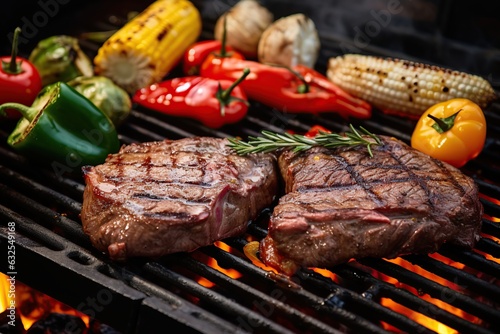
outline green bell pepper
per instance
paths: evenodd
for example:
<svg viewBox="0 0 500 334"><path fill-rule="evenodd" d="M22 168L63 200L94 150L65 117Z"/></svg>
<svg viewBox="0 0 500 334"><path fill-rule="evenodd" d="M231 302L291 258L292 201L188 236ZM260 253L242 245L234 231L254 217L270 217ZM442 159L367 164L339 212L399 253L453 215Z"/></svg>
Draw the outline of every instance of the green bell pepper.
<svg viewBox="0 0 500 334"><path fill-rule="evenodd" d="M71 172L75 169L85 165L95 165L103 162L109 153L114 153L118 151L120 145L116 129L109 118L89 100L65 83L59 82L44 87L30 107L15 103L7 103L0 105L0 113L5 113L5 110L11 108L19 111L23 117L18 122L16 127L7 139L9 145L24 155L51 163L56 172Z"/></svg>

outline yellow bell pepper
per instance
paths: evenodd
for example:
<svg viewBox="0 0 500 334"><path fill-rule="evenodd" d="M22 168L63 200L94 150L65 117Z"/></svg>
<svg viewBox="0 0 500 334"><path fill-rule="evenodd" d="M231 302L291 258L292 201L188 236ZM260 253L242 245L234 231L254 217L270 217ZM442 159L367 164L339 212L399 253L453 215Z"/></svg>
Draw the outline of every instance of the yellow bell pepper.
<svg viewBox="0 0 500 334"><path fill-rule="evenodd" d="M411 138L411 146L416 149L433 157L459 168L466 164L469 160L473 159L479 155L484 146L486 138L486 119L480 107L470 100L461 98L456 98L432 106L421 116L415 128Z"/></svg>

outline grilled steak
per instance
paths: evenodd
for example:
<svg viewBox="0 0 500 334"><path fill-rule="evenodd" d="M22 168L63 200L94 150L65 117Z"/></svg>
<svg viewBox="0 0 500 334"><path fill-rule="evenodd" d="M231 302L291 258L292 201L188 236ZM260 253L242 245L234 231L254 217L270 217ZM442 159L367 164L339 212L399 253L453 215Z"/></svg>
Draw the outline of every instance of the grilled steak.
<svg viewBox="0 0 500 334"><path fill-rule="evenodd" d="M233 154L225 139L198 137L173 141L169 140L124 146L117 154L110 155L104 164L93 167L84 167L86 185L81 216L84 231L89 235L93 245L101 251L108 252L111 258L119 260L137 256L155 257L174 252L191 251L224 238L237 235L245 231L248 221L253 218L265 207L271 204L277 190L277 175L274 156L268 155L258 155L243 157Z"/></svg>
<svg viewBox="0 0 500 334"><path fill-rule="evenodd" d="M381 136L384 145L372 147L374 156L370 158L365 147L336 149L314 148L303 153L283 152L278 159L279 167L286 184L286 195L282 197L272 213L268 235L260 244L261 258L268 264L289 275L301 266L326 267L345 262L353 258L374 257L385 257L390 258L409 253L424 253L436 251L443 243L448 242L463 246L472 247L478 239L483 208L479 201L477 187L471 179L452 166L436 160L413 149L397 139Z"/></svg>

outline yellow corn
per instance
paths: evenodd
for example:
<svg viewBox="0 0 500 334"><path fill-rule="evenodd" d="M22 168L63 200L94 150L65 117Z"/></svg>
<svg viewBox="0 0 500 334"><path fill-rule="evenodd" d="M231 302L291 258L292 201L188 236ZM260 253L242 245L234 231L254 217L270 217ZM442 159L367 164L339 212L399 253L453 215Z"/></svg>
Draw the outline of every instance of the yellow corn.
<svg viewBox="0 0 500 334"><path fill-rule="evenodd" d="M327 77L334 83L353 95L365 100L381 110L391 113L404 114L417 118L434 104L454 98L466 98L485 108L490 102L496 98L495 92L489 82L478 76L430 65L398 59L387 59L371 56L350 54L329 59Z"/></svg>
<svg viewBox="0 0 500 334"><path fill-rule="evenodd" d="M187 48L196 41L200 33L202 24L200 14L194 5L189 0L157 0L115 33L101 46L94 60L96 74L108 77L131 94L138 89L159 81L175 66Z"/></svg>

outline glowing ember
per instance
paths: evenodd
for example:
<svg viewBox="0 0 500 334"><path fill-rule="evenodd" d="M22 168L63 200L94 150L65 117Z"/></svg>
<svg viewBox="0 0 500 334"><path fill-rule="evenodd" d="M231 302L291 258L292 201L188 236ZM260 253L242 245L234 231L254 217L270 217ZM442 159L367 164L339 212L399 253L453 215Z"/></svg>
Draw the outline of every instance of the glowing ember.
<svg viewBox="0 0 500 334"><path fill-rule="evenodd" d="M210 257L207 261L207 265L232 278L237 279L243 276L237 270L233 269L227 269L220 267L215 259ZM233 251L231 247L225 243L220 241L218 241L213 244L217 247L227 252L233 253ZM204 277L201 277L196 281L201 285L208 288L212 288L215 284Z"/></svg>
<svg viewBox="0 0 500 334"><path fill-rule="evenodd" d="M37 291L18 281L15 284L15 299L9 297L9 292L10 282L8 281L8 277L0 273L0 312L4 312L12 299L14 303L15 301L16 309L21 319L24 328L29 329L33 323L47 316L52 313L58 313L71 315L79 317L83 320L88 328L90 320L88 316L42 293Z"/></svg>

